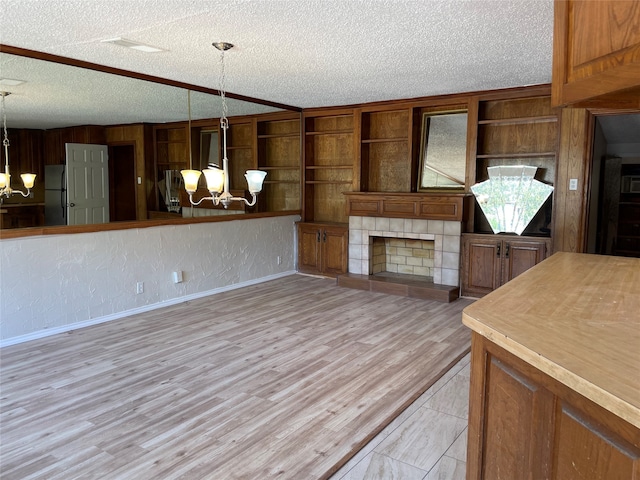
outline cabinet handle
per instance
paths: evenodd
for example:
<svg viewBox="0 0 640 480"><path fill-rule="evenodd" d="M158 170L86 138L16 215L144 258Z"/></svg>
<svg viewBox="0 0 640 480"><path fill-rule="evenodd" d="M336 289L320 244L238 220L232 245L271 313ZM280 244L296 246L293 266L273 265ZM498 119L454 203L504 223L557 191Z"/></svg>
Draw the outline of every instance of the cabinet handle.
<svg viewBox="0 0 640 480"><path fill-rule="evenodd" d="M327 235L325 230L323 233L323 242L326 243Z"/></svg>
<svg viewBox="0 0 640 480"><path fill-rule="evenodd" d="M499 257L500 257L501 250L501 246L499 243L497 246L497 252L496 256Z"/></svg>
<svg viewBox="0 0 640 480"><path fill-rule="evenodd" d="M321 242L320 241L320 230L319 230L315 233L317 233L317 243Z"/></svg>
<svg viewBox="0 0 640 480"><path fill-rule="evenodd" d="M507 243L506 245L505 258L509 258L509 256L510 244Z"/></svg>

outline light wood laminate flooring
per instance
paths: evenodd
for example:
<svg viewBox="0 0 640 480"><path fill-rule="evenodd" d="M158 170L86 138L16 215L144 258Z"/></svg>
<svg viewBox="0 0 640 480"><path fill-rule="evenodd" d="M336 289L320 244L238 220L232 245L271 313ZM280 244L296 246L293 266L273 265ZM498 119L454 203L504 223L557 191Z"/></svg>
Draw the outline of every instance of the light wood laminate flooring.
<svg viewBox="0 0 640 480"><path fill-rule="evenodd" d="M466 475L466 458L470 370L470 355L466 355L419 398L395 419L337 472L332 476L330 480L464 480Z"/></svg>
<svg viewBox="0 0 640 480"><path fill-rule="evenodd" d="M327 478L371 440L468 352L471 335L461 323L461 310L471 301L463 299L448 304L337 287L334 280L296 275L2 349L0 353L0 476L4 479L206 479ZM441 427L447 436L458 435L467 423L457 420ZM386 440L389 449L396 443L392 434Z"/></svg>

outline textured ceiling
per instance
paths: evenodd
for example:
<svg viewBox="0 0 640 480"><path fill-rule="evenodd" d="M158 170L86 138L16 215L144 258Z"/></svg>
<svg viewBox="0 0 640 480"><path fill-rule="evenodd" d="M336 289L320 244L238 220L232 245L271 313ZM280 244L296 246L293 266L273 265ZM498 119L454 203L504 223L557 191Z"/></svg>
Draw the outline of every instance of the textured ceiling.
<svg viewBox="0 0 640 480"><path fill-rule="evenodd" d="M303 108L341 105L545 83L551 82L553 0L368 0L292 0L288 1L248 0L40 0L0 0L0 43L77 59L212 88L218 87L217 53L211 46L212 41L229 41L237 46L226 55L227 90L239 94ZM162 48L164 52L148 54L101 42L114 36ZM51 78L51 84L39 96L56 98L57 78ZM12 78L12 73L3 62L0 76ZM22 95L38 86L26 83ZM139 101L136 110L152 108ZM127 86L120 85L118 90L125 94ZM92 96L96 92L85 92L82 96ZM112 98L112 107L120 107Z"/></svg>

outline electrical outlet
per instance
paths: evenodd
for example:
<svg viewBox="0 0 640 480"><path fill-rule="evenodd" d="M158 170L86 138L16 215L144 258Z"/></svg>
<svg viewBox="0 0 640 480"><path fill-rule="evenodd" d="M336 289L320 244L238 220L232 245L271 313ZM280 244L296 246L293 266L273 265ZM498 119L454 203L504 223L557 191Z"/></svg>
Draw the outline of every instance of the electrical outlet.
<svg viewBox="0 0 640 480"><path fill-rule="evenodd" d="M174 283L181 283L183 280L183 276L182 271L174 271L172 274L172 278Z"/></svg>
<svg viewBox="0 0 640 480"><path fill-rule="evenodd" d="M142 294L144 291L144 283L142 282L137 282L136 285L136 294Z"/></svg>
<svg viewBox="0 0 640 480"><path fill-rule="evenodd" d="M282 262L281 256L277 256L277 263L279 266Z"/></svg>

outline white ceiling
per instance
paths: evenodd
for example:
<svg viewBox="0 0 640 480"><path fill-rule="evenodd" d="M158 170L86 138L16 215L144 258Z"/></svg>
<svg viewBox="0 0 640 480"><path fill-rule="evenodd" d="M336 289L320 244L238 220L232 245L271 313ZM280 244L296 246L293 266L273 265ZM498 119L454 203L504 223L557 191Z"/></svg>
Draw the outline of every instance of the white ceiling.
<svg viewBox="0 0 640 480"><path fill-rule="evenodd" d="M551 82L553 18L553 0L288 0L280 1L258 0L1 0L0 43L91 62L217 89L219 69L217 51L210 45L214 41L229 41L237 46L226 54L227 91L302 108L343 105L544 83ZM115 36L162 48L165 52L148 54L100 42ZM59 78L50 78L51 84L39 95L61 102ZM19 95L27 96L40 85L31 84L31 78L18 78L27 81ZM0 76L14 78L4 62ZM136 109L156 108L139 101ZM82 94L97 101L104 95ZM110 101L113 109L121 106L112 97ZM105 111L103 106L94 104L94 110ZM73 98L64 98L64 103L71 103ZM106 89L96 83L99 92Z"/></svg>

